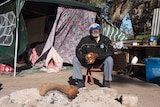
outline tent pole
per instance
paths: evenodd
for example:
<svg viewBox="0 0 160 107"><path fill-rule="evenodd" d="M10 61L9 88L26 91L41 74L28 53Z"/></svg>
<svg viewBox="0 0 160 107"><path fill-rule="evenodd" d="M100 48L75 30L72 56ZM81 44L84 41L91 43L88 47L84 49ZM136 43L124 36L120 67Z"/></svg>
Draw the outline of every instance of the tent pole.
<svg viewBox="0 0 160 107"><path fill-rule="evenodd" d="M18 7L17 7L19 3L19 0L16 0L16 6L17 4L16 9L16 35L15 39L16 37L15 44L15 50L14 63L14 78L16 75L16 68L17 66L16 67L17 62L17 58L18 44L18 40L19 32L18 34L19 24L19 13L17 8L20 8Z"/></svg>
<svg viewBox="0 0 160 107"><path fill-rule="evenodd" d="M18 45L18 25L16 25L16 36L15 47L15 51L14 64L14 78L16 75L16 70L17 58ZM17 21L20 19L18 17L17 18L16 17ZM18 23L18 22L17 22L17 23Z"/></svg>

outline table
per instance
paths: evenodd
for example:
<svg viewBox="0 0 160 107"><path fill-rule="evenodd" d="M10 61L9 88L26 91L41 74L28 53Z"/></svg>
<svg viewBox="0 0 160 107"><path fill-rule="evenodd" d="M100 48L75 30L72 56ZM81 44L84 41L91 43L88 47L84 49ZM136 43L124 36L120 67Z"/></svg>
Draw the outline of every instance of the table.
<svg viewBox="0 0 160 107"><path fill-rule="evenodd" d="M129 66L128 73L129 73L133 72L131 71L134 67L138 67L141 68L139 67L143 68L141 67L145 68L145 66L144 59L150 57L160 57L160 45L153 46L147 45L139 45L135 46L128 44L124 44L125 49L129 54L129 62L131 62L132 58L135 56L139 57L138 58L138 62L137 64L133 64L129 63L128 66Z"/></svg>
<svg viewBox="0 0 160 107"><path fill-rule="evenodd" d="M125 44L124 47L127 48L128 52L129 52L130 56L131 59L132 57L131 56L139 56L140 60L143 62L144 57L145 58L152 57L160 57L160 45L153 46L147 45L141 45L135 46L127 44Z"/></svg>
<svg viewBox="0 0 160 107"><path fill-rule="evenodd" d="M153 46L149 45L136 45L136 46L128 44L124 44L124 47L133 48L160 48L160 45Z"/></svg>

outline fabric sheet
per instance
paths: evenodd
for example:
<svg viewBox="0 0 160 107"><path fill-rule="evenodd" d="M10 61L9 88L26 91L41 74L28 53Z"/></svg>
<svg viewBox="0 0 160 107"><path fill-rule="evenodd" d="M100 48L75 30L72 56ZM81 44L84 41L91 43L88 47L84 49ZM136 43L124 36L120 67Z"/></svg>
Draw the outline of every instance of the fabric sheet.
<svg viewBox="0 0 160 107"><path fill-rule="evenodd" d="M89 27L94 21L95 23L96 13L96 12L89 11L87 10L74 8L68 7L58 7L56 19L55 21L52 29L43 51L44 54L46 50L53 45L56 50L58 53L62 58L65 63L69 63L72 64L72 60L75 55L75 49L77 45L81 38L89 34Z"/></svg>
<svg viewBox="0 0 160 107"><path fill-rule="evenodd" d="M52 47L47 55L45 63L47 73L48 72L49 73L53 72L57 72L61 71L63 64L63 60L56 51L53 47Z"/></svg>

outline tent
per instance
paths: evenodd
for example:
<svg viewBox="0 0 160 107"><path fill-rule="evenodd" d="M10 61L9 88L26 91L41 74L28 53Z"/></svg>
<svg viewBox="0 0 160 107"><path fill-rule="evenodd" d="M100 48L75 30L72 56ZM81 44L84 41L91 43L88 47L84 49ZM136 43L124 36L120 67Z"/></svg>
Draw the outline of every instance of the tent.
<svg viewBox="0 0 160 107"><path fill-rule="evenodd" d="M128 38L127 34L126 34L119 29L111 23L110 23L106 21L104 21L103 26L104 26L102 32L103 30L102 34L106 36L112 40L113 41L124 41L128 39Z"/></svg>
<svg viewBox="0 0 160 107"><path fill-rule="evenodd" d="M14 59L14 67L16 68L17 56L23 53L27 49L27 44L31 44L35 42L46 42L43 50L40 56L40 58L53 46L63 59L63 61L72 64L72 59L75 54L75 48L81 38L89 34L88 29L91 23L95 22L97 13L100 13L101 9L99 8L84 4L77 2L67 0L1 0L0 3L0 59L0 63L6 63ZM16 69L14 71L14 77L16 74Z"/></svg>
<svg viewBox="0 0 160 107"><path fill-rule="evenodd" d="M77 32L79 33L83 30L88 30L89 25L95 21L97 12L99 13L100 12L100 8L95 7L87 5L77 2L61 0L1 0L0 3L0 56L0 63L7 63L13 60L14 58L14 67L16 68L17 57L17 55L19 55L23 53L26 49L28 44L35 42L41 42L48 38L47 41L46 45L43 51L43 53L49 49L51 45L57 46L56 48L58 52L59 45L63 46L57 42L56 38L62 38L58 40L61 42L62 42L69 39L72 39L71 34L63 40L63 36L59 37L60 36L56 36L49 34L50 30L52 34L57 34L57 32L63 30L64 30L65 24L66 25L70 26L65 28L67 29L70 27L75 27L75 28L71 30L76 30L76 28L82 28ZM46 23L48 26L53 24L53 19L56 23L60 22L64 22L62 20L66 20L66 23L54 24L53 28L50 27L46 28ZM32 25L34 26L35 24L40 27L43 21L43 29L42 28L34 28L34 30L30 28L31 30L32 31L28 31L29 26L33 28ZM63 17L67 14L64 14L66 11L68 12L67 15L71 15L69 14L72 13L73 17L68 17L65 19ZM84 34L79 36L73 44L74 45L76 45L78 40L83 36L86 34L84 33ZM42 35L44 36L40 38L40 34L35 34L36 30L37 32L41 32L43 30ZM72 18L76 19L77 17L76 23L74 20L74 23L70 24L69 21L73 22ZM60 17L56 19L57 14ZM45 35L49 35L49 37L44 37ZM79 24L84 25L78 27ZM15 70L14 75L16 75L16 69ZM85 23L81 23L85 20L86 18ZM33 22L31 26L30 22ZM78 25L72 25L75 24L78 23ZM57 28L57 26L59 26L59 30ZM55 33L55 27L57 31ZM59 10L59 14L57 13ZM62 18L61 16L63 14ZM70 49L72 49L71 46ZM80 19L82 18L83 20ZM28 34L30 33L31 35Z"/></svg>

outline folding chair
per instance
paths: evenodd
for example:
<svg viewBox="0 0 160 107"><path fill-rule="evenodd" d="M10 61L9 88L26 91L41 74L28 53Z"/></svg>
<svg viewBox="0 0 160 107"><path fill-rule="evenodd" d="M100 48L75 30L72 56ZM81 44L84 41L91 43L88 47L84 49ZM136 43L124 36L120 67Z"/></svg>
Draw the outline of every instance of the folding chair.
<svg viewBox="0 0 160 107"><path fill-rule="evenodd" d="M85 86L87 86L88 82L88 77L90 77L91 84L94 85L94 80L92 76L92 73L90 72L102 72L103 71L102 68L98 67L94 68L93 66L92 68L88 68L86 73L85 82Z"/></svg>

